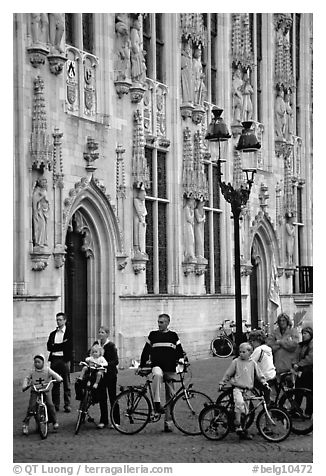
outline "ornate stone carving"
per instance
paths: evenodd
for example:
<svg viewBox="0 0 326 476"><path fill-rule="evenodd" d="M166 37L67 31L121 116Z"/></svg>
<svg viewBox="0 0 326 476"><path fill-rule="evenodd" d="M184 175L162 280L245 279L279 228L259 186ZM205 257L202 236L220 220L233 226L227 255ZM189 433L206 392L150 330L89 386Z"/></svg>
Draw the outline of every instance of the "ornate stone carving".
<svg viewBox="0 0 326 476"><path fill-rule="evenodd" d="M183 226L184 231L183 235L184 241L184 256L183 263L196 263L197 261L195 255L195 247L194 224L194 213L195 201L193 197L184 197L183 213L184 227Z"/></svg>
<svg viewBox="0 0 326 476"><path fill-rule="evenodd" d="M48 230L49 206L49 202L47 194L47 179L43 177L37 180L33 193L32 202L32 217L33 229L32 227L33 235L33 251L39 251L43 252L44 248L48 248Z"/></svg>
<svg viewBox="0 0 326 476"><path fill-rule="evenodd" d="M134 252L142 255L147 257L146 250L146 220L147 212L145 204L145 189L142 187L138 188L134 188L134 196L133 203L134 207L133 218L133 246Z"/></svg>
<svg viewBox="0 0 326 476"><path fill-rule="evenodd" d="M49 258L51 253L38 251L34 251L30 254L32 262L32 270L35 271L42 271L47 267Z"/></svg>
<svg viewBox="0 0 326 476"><path fill-rule="evenodd" d="M184 261L182 264L183 272L185 276L189 276L190 274L194 274L196 269L196 262L188 262Z"/></svg>
<svg viewBox="0 0 326 476"><path fill-rule="evenodd" d="M76 48L70 47L67 50L66 75L66 96L67 100L66 103L68 111L73 112L79 110L80 106L79 85L80 81L79 68L79 63L81 59L79 51Z"/></svg>
<svg viewBox="0 0 326 476"><path fill-rule="evenodd" d="M116 193L117 197L122 198L126 198L126 184L125 165L123 155L125 152L125 148L120 144L117 145L116 152L117 157L116 162Z"/></svg>
<svg viewBox="0 0 326 476"><path fill-rule="evenodd" d="M197 262L195 266L195 273L197 276L201 276L201 275L205 274L207 266L207 261L206 259L206 263L199 263Z"/></svg>
<svg viewBox="0 0 326 476"><path fill-rule="evenodd" d="M48 17L46 13L30 13L31 27L31 34L32 44L26 49L29 55L30 61L33 67L37 68L45 63L45 59L49 52L49 49L47 45L48 37Z"/></svg>
<svg viewBox="0 0 326 476"><path fill-rule="evenodd" d="M91 233L89 229L88 225L84 217L81 212L77 210L74 214L73 218L75 222L75 228L74 226L75 231L81 234L83 238L81 249L85 254L86 258L94 257L94 246ZM71 222L68 226L72 226Z"/></svg>
<svg viewBox="0 0 326 476"><path fill-rule="evenodd" d="M47 57L49 50L44 46L31 46L27 48L27 50L31 63L34 68L38 68L43 65L45 64L45 58Z"/></svg>
<svg viewBox="0 0 326 476"><path fill-rule="evenodd" d="M126 80L124 81L115 80L114 82L117 94L119 98L123 97L124 94L128 94L132 83Z"/></svg>
<svg viewBox="0 0 326 476"><path fill-rule="evenodd" d="M132 264L134 272L137 275L141 272L146 270L146 264L147 260L133 258L132 260Z"/></svg>
<svg viewBox="0 0 326 476"><path fill-rule="evenodd" d="M250 276L252 272L252 265L247 263L248 264L241 264L241 268L240 273L241 273L241 277L248 276Z"/></svg>
<svg viewBox="0 0 326 476"><path fill-rule="evenodd" d="M287 212L286 217L285 229L286 237L286 258L287 264L291 266L290 267L294 265L293 261L294 259L294 251L295 231L294 218L293 214Z"/></svg>
<svg viewBox="0 0 326 476"><path fill-rule="evenodd" d="M52 54L51 56L50 54L47 56L50 68L51 73L58 75L63 71L64 66L67 61L67 57L62 55L56 55Z"/></svg>
<svg viewBox="0 0 326 476"><path fill-rule="evenodd" d="M205 32L203 13L180 13L180 28L181 38L187 40L191 39L194 44L199 44L206 45L206 30Z"/></svg>
<svg viewBox="0 0 326 476"><path fill-rule="evenodd" d="M267 200L269 199L268 186L267 186L263 183L261 183L259 196L260 206L264 212L268 205Z"/></svg>
<svg viewBox="0 0 326 476"><path fill-rule="evenodd" d="M194 91L193 76L193 65L192 50L192 46L190 41L185 41L182 48L181 55L181 84L182 100L183 104L193 104Z"/></svg>
<svg viewBox="0 0 326 476"><path fill-rule="evenodd" d="M94 162L99 158L99 154L100 153L96 152L98 148L98 144L93 138L89 137L87 137L87 143L86 148L87 146L87 152L84 152L84 158L87 162L86 169L89 172L94 172L96 169Z"/></svg>
<svg viewBox="0 0 326 476"><path fill-rule="evenodd" d="M46 168L51 170L52 164L52 153L49 135L47 133L47 125L46 110L44 92L44 80L39 76L37 76L34 81L34 99L33 104L32 127L30 145L31 159L33 168L42 171Z"/></svg>
<svg viewBox="0 0 326 476"><path fill-rule="evenodd" d="M194 107L194 109L192 109L192 121L197 125L201 123L206 113L204 108L202 107Z"/></svg>
<svg viewBox="0 0 326 476"><path fill-rule="evenodd" d="M232 57L234 65L240 64L246 71L248 68L252 69L254 62L251 40L249 17L249 13L233 13L232 16Z"/></svg>
<svg viewBox="0 0 326 476"><path fill-rule="evenodd" d="M140 21L137 13L133 20L130 32L131 48L131 74L132 82L144 85L146 80L146 71L145 56L146 52L142 48L142 44L140 32Z"/></svg>
<svg viewBox="0 0 326 476"><path fill-rule="evenodd" d="M204 82L205 76L202 66L202 52L201 45L198 45L194 50L193 54L192 63L193 84L194 92L193 101L195 105L203 106L203 101L207 99L207 90L206 86Z"/></svg>
<svg viewBox="0 0 326 476"><path fill-rule="evenodd" d="M66 250L66 246L61 244L58 244L55 248L53 252L54 259L54 263L56 268L59 268L63 266L65 262L66 253L65 248Z"/></svg>
<svg viewBox="0 0 326 476"><path fill-rule="evenodd" d="M94 55L85 54L83 60L84 86L84 114L88 116L94 116L96 113L96 91L95 87L96 83L96 68L98 61Z"/></svg>
<svg viewBox="0 0 326 476"><path fill-rule="evenodd" d="M290 14L274 14L275 38L275 87L282 87L285 89L293 89L294 83L294 77L292 69L292 63L289 39L289 31L292 26L292 19Z"/></svg>
<svg viewBox="0 0 326 476"><path fill-rule="evenodd" d="M134 114L134 123L133 146L132 169L133 183L136 188L143 186L148 189L149 181L149 173L146 160L145 153L145 148L144 127L143 118L140 110L136 110Z"/></svg>
<svg viewBox="0 0 326 476"><path fill-rule="evenodd" d="M195 192L194 164L193 153L193 145L191 135L191 130L187 127L185 127L183 135L183 190L186 197L194 196Z"/></svg>
<svg viewBox="0 0 326 476"><path fill-rule="evenodd" d="M144 87L141 85L131 85L129 91L130 89L130 92L131 102L137 104L143 99L145 91L145 87Z"/></svg>
<svg viewBox="0 0 326 476"><path fill-rule="evenodd" d="M62 148L62 142L63 132L60 132L58 128L55 128L52 135L54 139L53 144L53 183L54 187L63 188L63 171Z"/></svg>
<svg viewBox="0 0 326 476"><path fill-rule="evenodd" d="M194 140L193 171L194 173L193 178L195 185L194 196L196 199L205 201L209 198L207 177L205 173L203 159L203 140L202 131L197 130L194 136Z"/></svg>
<svg viewBox="0 0 326 476"><path fill-rule="evenodd" d="M118 13L115 17L116 46L115 50L115 80L118 82L123 82L131 84L131 73L130 54L131 44L129 31L128 18L126 14L122 13Z"/></svg>
<svg viewBox="0 0 326 476"><path fill-rule="evenodd" d="M155 84L153 80L147 79L147 86L146 90L144 94L143 103L144 125L144 131L147 140L147 136L154 136L154 130L153 125L154 121L153 114L153 92L155 89Z"/></svg>
<svg viewBox="0 0 326 476"><path fill-rule="evenodd" d="M155 88L156 120L156 133L158 138L165 139L166 137L166 102L167 88L163 84L157 83Z"/></svg>

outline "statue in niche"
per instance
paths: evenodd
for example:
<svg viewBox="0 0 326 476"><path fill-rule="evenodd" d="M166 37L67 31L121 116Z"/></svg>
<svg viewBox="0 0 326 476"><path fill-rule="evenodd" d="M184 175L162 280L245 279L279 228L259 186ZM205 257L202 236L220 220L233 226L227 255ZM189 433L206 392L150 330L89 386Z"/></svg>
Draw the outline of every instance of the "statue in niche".
<svg viewBox="0 0 326 476"><path fill-rule="evenodd" d="M291 265L293 264L294 245L295 235L295 231L294 218L291 212L285 215L287 216L286 217L287 221L285 225L286 233L286 253L287 263Z"/></svg>
<svg viewBox="0 0 326 476"><path fill-rule="evenodd" d="M32 212L33 234L33 243L34 247L46 247L48 244L47 228L48 224L49 208L49 203L47 195L47 179L43 178L37 180L32 199Z"/></svg>
<svg viewBox="0 0 326 476"><path fill-rule="evenodd" d="M138 19L135 19L132 26L130 34L131 48L131 73L132 81L134 82L143 84L145 80L146 74L146 70L145 59L142 48L141 44L140 29L140 23Z"/></svg>
<svg viewBox="0 0 326 476"><path fill-rule="evenodd" d="M193 100L193 86L192 63L192 48L189 41L184 44L184 46L181 55L181 79L182 97L183 103L191 103Z"/></svg>
<svg viewBox="0 0 326 476"><path fill-rule="evenodd" d="M130 52L131 42L129 37L129 33L127 25L122 15L117 15L117 20L115 25L115 29L117 37L117 80L124 80L130 77Z"/></svg>
<svg viewBox="0 0 326 476"><path fill-rule="evenodd" d="M184 247L185 249L184 253L185 261L195 261L195 252L194 245L195 247L194 230L194 212L195 202L194 198L190 197L186 197L184 200Z"/></svg>
<svg viewBox="0 0 326 476"><path fill-rule="evenodd" d="M294 118L293 111L292 107L290 103L291 99L291 95L289 90L285 95L284 101L285 99L286 118L285 137L288 142L292 142L293 141L294 129Z"/></svg>
<svg viewBox="0 0 326 476"><path fill-rule="evenodd" d="M194 226L195 250L195 254L198 261L205 259L204 256L204 229L206 217L205 218L204 204L204 200L197 200L196 207L194 210L194 215L195 219Z"/></svg>
<svg viewBox="0 0 326 476"><path fill-rule="evenodd" d="M243 104L243 95L242 93L243 87L242 72L240 66L234 70L232 85L232 95L233 103L232 101L233 113L233 119L235 123L241 123L242 118Z"/></svg>
<svg viewBox="0 0 326 476"><path fill-rule="evenodd" d="M284 99L284 93L283 89L278 89L276 98L275 103L275 136L276 140L284 141L285 140L286 118L286 107Z"/></svg>
<svg viewBox="0 0 326 476"><path fill-rule="evenodd" d="M49 29L49 39L51 46L50 52L53 54L58 54L60 55L64 53L64 51L61 46L61 42L64 31L65 25L65 18L64 13L48 13Z"/></svg>
<svg viewBox="0 0 326 476"><path fill-rule="evenodd" d="M194 103L197 104L202 105L204 100L206 99L206 89L204 81L205 75L203 71L201 59L202 55L201 47L200 45L195 48L192 61L193 74L194 94Z"/></svg>
<svg viewBox="0 0 326 476"><path fill-rule="evenodd" d="M243 80L242 93L242 105L243 103L242 109L243 107L242 114L242 121L247 121L252 119L253 107L251 98L254 91L252 86L250 83L250 76L248 71L247 71L244 76Z"/></svg>
<svg viewBox="0 0 326 476"><path fill-rule="evenodd" d="M147 225L146 222L146 218L147 212L145 204L145 190L141 187L133 190L135 195L133 202L134 206L133 223L133 242L134 250L144 254L146 253L146 229Z"/></svg>
<svg viewBox="0 0 326 476"><path fill-rule="evenodd" d="M31 13L31 30L32 40L33 46L40 45L45 45L47 41L48 31L48 18L46 13Z"/></svg>

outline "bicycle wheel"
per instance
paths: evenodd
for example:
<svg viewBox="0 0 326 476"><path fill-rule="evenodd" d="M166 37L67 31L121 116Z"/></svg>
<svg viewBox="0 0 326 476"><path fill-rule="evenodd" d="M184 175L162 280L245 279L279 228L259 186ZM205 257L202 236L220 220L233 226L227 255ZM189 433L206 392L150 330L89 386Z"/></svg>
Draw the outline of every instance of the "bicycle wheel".
<svg viewBox="0 0 326 476"><path fill-rule="evenodd" d="M229 415L225 408L217 405L213 404L206 407L200 412L199 419L199 426L202 434L208 439L213 441L217 441L222 439L226 437L230 430L229 419Z"/></svg>
<svg viewBox="0 0 326 476"><path fill-rule="evenodd" d="M216 400L215 404L218 406L222 406L229 414L229 415L233 415L234 413L233 387L228 388L221 393ZM244 429L249 429L253 422L255 418L254 405L252 401L249 401L249 406L248 413L245 418L243 423ZM234 428L234 422L230 420L230 428L233 432ZM253 388L252 393L256 395L257 393Z"/></svg>
<svg viewBox="0 0 326 476"><path fill-rule="evenodd" d="M38 430L42 439L43 439L47 438L48 432L48 422L46 405L44 404L38 404L38 406L36 412L36 417L38 428Z"/></svg>
<svg viewBox="0 0 326 476"><path fill-rule="evenodd" d="M172 404L171 411L172 420L177 428L184 433L190 435L197 435L201 434L198 418L202 409L206 406L214 402L208 396L201 392L190 389L191 390L186 390L177 397Z"/></svg>
<svg viewBox="0 0 326 476"><path fill-rule="evenodd" d="M87 411L90 405L91 398L90 391L88 390L87 389L83 398L80 403L80 405L78 411L77 419L75 429L75 434L77 435L80 429L82 423L84 423L86 417Z"/></svg>
<svg viewBox="0 0 326 476"><path fill-rule="evenodd" d="M311 390L303 388L297 388L286 391L279 400L279 407L284 408L290 415L292 422L292 433L304 435L310 433L313 429L313 417L312 413L313 407L313 395Z"/></svg>
<svg viewBox="0 0 326 476"><path fill-rule="evenodd" d="M226 358L232 355L233 351L233 344L228 338L221 336L222 337L217 337L211 341L211 350L214 355L221 358Z"/></svg>
<svg viewBox="0 0 326 476"><path fill-rule="evenodd" d="M289 416L286 411L282 410L281 408L273 407L268 410L270 417L270 419L264 409L258 414L256 422L257 428L260 434L267 440L271 442L280 442L286 439L289 435L291 431L291 420Z"/></svg>
<svg viewBox="0 0 326 476"><path fill-rule="evenodd" d="M136 390L129 389L120 393L117 397L111 408L110 417L113 425L120 433L127 434L135 434L141 431L146 426L150 419L151 409L151 405L147 396ZM120 422L118 423L114 421L115 409L118 406L120 417Z"/></svg>

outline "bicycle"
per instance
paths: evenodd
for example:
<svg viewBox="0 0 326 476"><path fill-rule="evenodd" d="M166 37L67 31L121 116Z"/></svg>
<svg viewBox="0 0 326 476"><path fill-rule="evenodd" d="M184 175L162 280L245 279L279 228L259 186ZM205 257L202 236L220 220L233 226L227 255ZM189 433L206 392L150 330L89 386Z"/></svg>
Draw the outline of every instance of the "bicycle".
<svg viewBox="0 0 326 476"><path fill-rule="evenodd" d="M48 382L46 386L32 385L33 391L37 393L36 403L34 413L33 411L34 416L37 426L38 431L42 439L46 439L48 434L48 422L49 424L48 415L48 411L47 406L44 400L45 393L49 390L51 384L57 380L53 379ZM23 390L26 391L31 386L29 386Z"/></svg>
<svg viewBox="0 0 326 476"><path fill-rule="evenodd" d="M147 424L159 421L162 414L155 412L152 388L151 386L152 380L149 375L152 371L151 367L136 370L136 374L146 378L145 384L139 386L135 385L124 387L120 387L121 392L117 397L111 408L110 416L112 424L120 433L127 434L136 434L146 427ZM207 395L202 392L192 389L192 382L185 386L185 375L190 364L187 362L181 364L182 370L178 372L179 378L172 381L182 384L174 395L167 401L163 407L164 409L171 404L171 415L174 425L182 432L189 435L199 435L200 433L198 418L199 413L205 404L213 403L211 399ZM114 409L117 405L120 410L120 420L119 424L114 421Z"/></svg>
<svg viewBox="0 0 326 476"><path fill-rule="evenodd" d="M81 426L85 421L88 416L88 422L94 422L94 418L90 416L89 412L89 408L94 404L98 403L97 392L93 387L95 380L97 371L102 370L100 371L106 372L106 368L95 363L88 363L81 361L78 365L83 365L88 367L88 372L87 377L84 381L78 382L78 378L75 383L76 397L80 402L75 429L75 435L77 435L79 431Z"/></svg>
<svg viewBox="0 0 326 476"><path fill-rule="evenodd" d="M226 331L225 325L229 322L229 320L225 320L221 325L218 330L218 334L211 342L210 348L214 356L221 358L226 358L230 356L234 353L234 342L233 329L235 325L233 321L229 324L231 331L229 334Z"/></svg>
<svg viewBox="0 0 326 476"><path fill-rule="evenodd" d="M289 435L291 431L291 420L286 411L278 407L273 407L268 409L264 396L252 392L248 389L244 396L244 400L248 403L249 409L247 414L243 417L242 428L246 431L255 418L256 410L261 406L263 407L257 416L256 420L256 424L258 431L267 441L274 442L280 442L285 440ZM234 407L229 410L220 405L212 404L203 409L199 416L199 424L202 434L208 439L214 441L222 440L230 431L234 430ZM255 401L259 405L254 405Z"/></svg>
<svg viewBox="0 0 326 476"><path fill-rule="evenodd" d="M312 414L313 400L313 392L309 389L299 387L295 388L295 374L291 371L281 372L279 380L275 384L276 393L275 400L270 404L285 409L289 414L292 420L292 432L296 434L303 435L310 433L313 429L313 419ZM308 408L309 413L305 412Z"/></svg>

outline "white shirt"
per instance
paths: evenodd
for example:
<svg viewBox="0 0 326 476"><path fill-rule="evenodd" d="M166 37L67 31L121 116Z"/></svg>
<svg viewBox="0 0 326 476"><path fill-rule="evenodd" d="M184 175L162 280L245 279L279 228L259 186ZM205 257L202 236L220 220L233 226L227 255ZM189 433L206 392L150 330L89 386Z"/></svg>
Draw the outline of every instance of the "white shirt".
<svg viewBox="0 0 326 476"><path fill-rule="evenodd" d="M64 334L66 330L66 326L65 325L61 328L63 329L57 328L54 340L55 345L56 344L62 344L63 342ZM52 355L59 356L63 356L63 351L56 351L58 352L53 352Z"/></svg>
<svg viewBox="0 0 326 476"><path fill-rule="evenodd" d="M251 359L255 361L263 374L267 380L273 379L276 375L276 371L274 366L272 350L269 346L264 344L255 348L251 355Z"/></svg>

